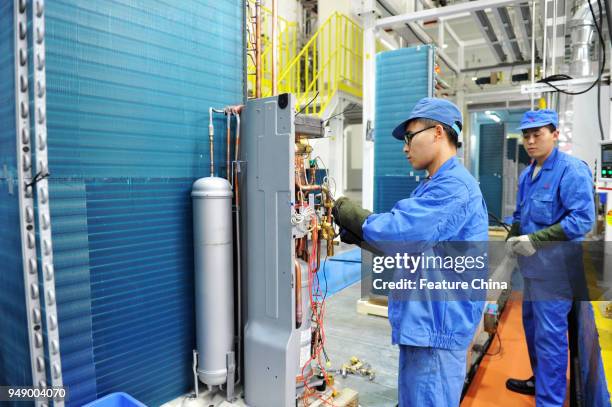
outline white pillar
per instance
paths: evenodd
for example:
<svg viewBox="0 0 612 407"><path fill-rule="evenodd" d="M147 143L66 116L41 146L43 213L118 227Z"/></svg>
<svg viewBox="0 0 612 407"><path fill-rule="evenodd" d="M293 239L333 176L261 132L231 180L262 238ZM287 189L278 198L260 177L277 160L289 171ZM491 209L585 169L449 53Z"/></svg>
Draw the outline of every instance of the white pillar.
<svg viewBox="0 0 612 407"><path fill-rule="evenodd" d="M338 115L338 116L331 118L328 125L331 133L329 139L329 162L325 163L329 166L329 173L335 182L335 196L340 196L344 194L345 188L344 169L345 165L344 142L344 119L343 115ZM337 112L342 112L345 104L340 100L336 109Z"/></svg>
<svg viewBox="0 0 612 407"><path fill-rule="evenodd" d="M363 77L363 155L362 182L362 203L364 208L373 210L374 168L374 144L372 138L374 128L375 110L375 58L376 54L375 49L375 29L374 27L376 18L375 11L371 10L362 14L362 18L364 30L364 43L363 50L364 54Z"/></svg>

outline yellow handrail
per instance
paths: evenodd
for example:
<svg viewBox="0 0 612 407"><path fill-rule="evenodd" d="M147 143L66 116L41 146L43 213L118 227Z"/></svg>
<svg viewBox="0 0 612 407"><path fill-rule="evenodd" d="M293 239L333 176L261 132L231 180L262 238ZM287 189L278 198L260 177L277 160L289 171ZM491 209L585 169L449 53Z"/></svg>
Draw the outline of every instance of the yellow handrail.
<svg viewBox="0 0 612 407"><path fill-rule="evenodd" d="M272 73L272 43L271 39L272 25L272 11L266 7L260 6L262 27L261 31L262 35L262 97L271 96L272 90L272 85L271 81ZM297 23L289 21L279 16L277 25L278 71L289 64L295 57L297 52ZM255 76L256 70L254 58L254 52L250 52L247 62L248 84L249 96L254 96L255 92ZM252 15L254 15L254 8L255 0L249 0L249 8Z"/></svg>
<svg viewBox="0 0 612 407"><path fill-rule="evenodd" d="M340 90L359 98L362 98L363 29L355 22L345 15L336 12L329 16L299 52L297 52L297 24L279 17L278 46L279 54L277 88L279 93L292 93L296 96L298 109L304 108L304 113L322 116L329 106L335 93ZM262 6L262 97L270 96L272 88L271 77L271 11ZM249 95L254 97L255 79L255 66L253 58L248 58L248 74ZM255 0L249 0L250 5Z"/></svg>
<svg viewBox="0 0 612 407"><path fill-rule="evenodd" d="M282 68L278 81L278 88L280 93L292 93L296 96L298 108L309 114L321 116L327 109L335 93L339 90L349 93L358 98L362 98L362 60L363 56L362 47L363 29L356 23L345 15L335 12L324 22L293 60Z"/></svg>

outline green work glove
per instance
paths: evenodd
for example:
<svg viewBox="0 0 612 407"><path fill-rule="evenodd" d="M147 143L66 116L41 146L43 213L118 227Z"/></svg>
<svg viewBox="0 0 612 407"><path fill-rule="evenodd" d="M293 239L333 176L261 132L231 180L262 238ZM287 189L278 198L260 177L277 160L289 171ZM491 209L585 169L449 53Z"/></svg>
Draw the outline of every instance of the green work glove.
<svg viewBox="0 0 612 407"><path fill-rule="evenodd" d="M558 223L536 232L529 234L530 241L531 240L537 248L541 248L543 246L543 242L560 241L568 241L569 239L560 224Z"/></svg>
<svg viewBox="0 0 612 407"><path fill-rule="evenodd" d="M510 230L507 235L505 240L507 241L512 237L516 237L520 236L520 222L514 222L512 225Z"/></svg>
<svg viewBox="0 0 612 407"><path fill-rule="evenodd" d="M510 250L514 255L529 256L535 254L536 250L542 248L546 242L561 241L567 241L569 240L559 223L557 223L549 227L527 235L513 236L507 240L510 245Z"/></svg>
<svg viewBox="0 0 612 407"><path fill-rule="evenodd" d="M342 197L334 202L334 206L332 212L336 224L349 231L363 241L362 225L367 217L373 213L356 204L346 197Z"/></svg>

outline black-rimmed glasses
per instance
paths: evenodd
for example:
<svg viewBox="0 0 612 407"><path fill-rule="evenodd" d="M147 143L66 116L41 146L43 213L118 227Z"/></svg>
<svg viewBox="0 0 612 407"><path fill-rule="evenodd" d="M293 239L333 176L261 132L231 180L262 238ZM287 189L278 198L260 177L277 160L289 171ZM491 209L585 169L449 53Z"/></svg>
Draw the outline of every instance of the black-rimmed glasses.
<svg viewBox="0 0 612 407"><path fill-rule="evenodd" d="M406 131L404 135L404 140L406 144L406 145L410 146L410 144L413 138L418 134L425 131L436 127L436 125L431 125L433 126L430 126L415 132Z"/></svg>

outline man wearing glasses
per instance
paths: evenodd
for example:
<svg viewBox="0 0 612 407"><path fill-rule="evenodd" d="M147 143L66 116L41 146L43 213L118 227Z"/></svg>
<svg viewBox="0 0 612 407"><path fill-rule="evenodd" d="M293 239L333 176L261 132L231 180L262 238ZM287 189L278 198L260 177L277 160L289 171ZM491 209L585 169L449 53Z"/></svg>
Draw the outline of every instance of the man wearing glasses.
<svg viewBox="0 0 612 407"><path fill-rule="evenodd" d="M365 242L374 246L386 242L427 242L435 245L439 242L460 241L485 242L488 238L488 218L486 206L477 182L456 158L462 124L461 111L452 103L444 99L424 98L417 103L407 119L398 125L392 133L395 138L404 141L403 151L414 169L427 171L428 177L419 184L410 197L397 202L389 213L372 214L346 198L337 199L334 210L336 223L340 226L342 239L353 243ZM466 353L482 314L483 302L478 300L454 301L408 301L396 300L389 294L388 314L392 330L392 342L400 347L398 393L399 407L419 407L458 406L466 374Z"/></svg>
<svg viewBox="0 0 612 407"><path fill-rule="evenodd" d="M509 390L535 396L537 407L563 406L566 394L566 378L568 353L568 316L574 299L587 300L575 289L583 284L581 240L591 229L595 220L592 177L587 164L576 158L559 151L555 145L559 135L557 112L547 109L527 112L523 115L519 128L523 135L523 145L533 162L520 174L516 210L513 216L513 225L508 236L509 250L518 257L519 267L524 279L523 302L523 322L533 375L527 380L509 379L506 384Z"/></svg>

